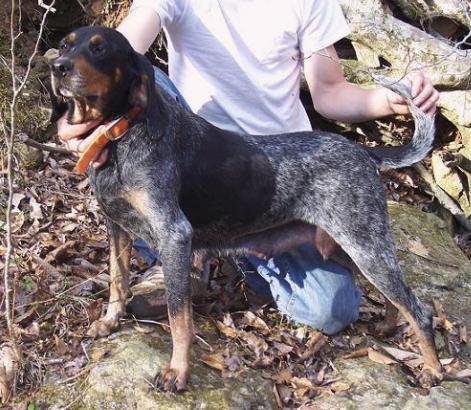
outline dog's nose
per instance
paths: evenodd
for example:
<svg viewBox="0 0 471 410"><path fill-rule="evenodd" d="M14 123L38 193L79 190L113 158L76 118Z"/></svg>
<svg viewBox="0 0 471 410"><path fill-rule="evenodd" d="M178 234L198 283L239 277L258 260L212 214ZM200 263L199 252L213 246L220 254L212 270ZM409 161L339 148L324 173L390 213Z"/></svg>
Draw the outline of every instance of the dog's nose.
<svg viewBox="0 0 471 410"><path fill-rule="evenodd" d="M61 57L58 58L52 62L52 68L53 72L55 75L64 77L65 76L73 69L73 65L70 59Z"/></svg>

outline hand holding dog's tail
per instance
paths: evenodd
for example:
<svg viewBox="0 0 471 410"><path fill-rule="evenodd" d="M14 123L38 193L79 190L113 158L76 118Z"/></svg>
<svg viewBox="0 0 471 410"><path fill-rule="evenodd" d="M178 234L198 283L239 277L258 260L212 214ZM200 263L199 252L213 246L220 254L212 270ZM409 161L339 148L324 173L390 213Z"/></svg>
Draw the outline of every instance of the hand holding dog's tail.
<svg viewBox="0 0 471 410"><path fill-rule="evenodd" d="M395 92L400 95L406 100L415 122L415 131L412 139L408 145L397 147L382 147L366 148L369 153L379 166L387 168L397 168L409 166L423 159L431 149L433 143L435 132L435 118L426 114L416 106L413 102L410 88L397 80L381 75L377 75L373 77L377 83Z"/></svg>

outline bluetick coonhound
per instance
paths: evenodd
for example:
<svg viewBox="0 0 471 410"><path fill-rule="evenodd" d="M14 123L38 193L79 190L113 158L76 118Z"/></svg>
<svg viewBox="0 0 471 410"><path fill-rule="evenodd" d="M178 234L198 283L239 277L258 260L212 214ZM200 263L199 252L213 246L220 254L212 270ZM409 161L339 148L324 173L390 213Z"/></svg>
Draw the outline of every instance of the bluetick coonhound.
<svg viewBox="0 0 471 410"><path fill-rule="evenodd" d="M362 273L390 302L383 331L388 332L398 310L412 326L417 336L424 359L424 365L418 381L424 386L436 385L444 375L435 348L431 314L404 282L389 229L385 193L378 172L378 167L406 167L422 159L430 149L434 136L434 121L413 106L408 90L399 83L391 83L389 87L407 98L416 123L416 130L411 143L402 147L367 148L351 142L339 135L318 131L263 136L243 135L219 129L198 116L187 111L154 84L152 67L145 57L135 52L120 32L100 27L85 27L74 31L62 40L59 57L51 63L53 89L66 102L69 123L80 123L94 118L115 119L137 106L142 109L123 138L109 143L109 159L102 168L88 170L93 190L106 217L110 243L110 299L106 315L91 325L88 335L105 336L118 327L119 319L125 312L131 244L131 238L141 238L160 251L166 281L169 317L173 342L173 352L169 366L161 370L156 379L157 386L166 392L185 389L190 370L190 354L193 331L190 274L190 263L193 253L205 250L230 254L254 253L268 256L300 243L312 242L328 257L330 253L329 237L346 252Z"/></svg>

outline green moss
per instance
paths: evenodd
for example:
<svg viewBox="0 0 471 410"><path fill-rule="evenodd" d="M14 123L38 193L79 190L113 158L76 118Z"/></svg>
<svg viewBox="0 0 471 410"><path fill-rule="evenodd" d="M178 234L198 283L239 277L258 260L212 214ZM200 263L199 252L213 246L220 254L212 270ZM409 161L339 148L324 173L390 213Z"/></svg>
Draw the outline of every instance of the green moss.
<svg viewBox="0 0 471 410"><path fill-rule="evenodd" d="M25 87L18 99L15 112L16 124L16 131L26 133L29 137L39 141L45 141L45 131L49 125L50 108L50 104L47 92L43 85L43 81L48 75L48 68L43 62L41 56L35 60L35 66L31 71L30 75ZM13 93L12 91L11 74L4 66L0 66L0 110L9 125L11 121L10 116L10 105ZM18 67L18 77L21 79L25 72L24 67Z"/></svg>

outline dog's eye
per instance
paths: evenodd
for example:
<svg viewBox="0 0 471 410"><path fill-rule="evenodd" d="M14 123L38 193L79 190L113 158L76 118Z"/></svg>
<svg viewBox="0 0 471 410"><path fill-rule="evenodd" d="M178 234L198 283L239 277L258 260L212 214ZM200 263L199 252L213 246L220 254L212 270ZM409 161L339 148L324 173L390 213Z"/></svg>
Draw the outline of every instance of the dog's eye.
<svg viewBox="0 0 471 410"><path fill-rule="evenodd" d="M100 43L96 44L90 44L89 47L90 50L93 54L98 55L103 54L105 50L105 46L103 43Z"/></svg>
<svg viewBox="0 0 471 410"><path fill-rule="evenodd" d="M59 49L60 52L64 52L67 51L70 47L70 45L66 42L64 42L60 44Z"/></svg>

